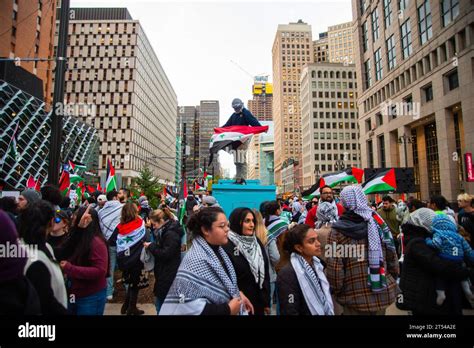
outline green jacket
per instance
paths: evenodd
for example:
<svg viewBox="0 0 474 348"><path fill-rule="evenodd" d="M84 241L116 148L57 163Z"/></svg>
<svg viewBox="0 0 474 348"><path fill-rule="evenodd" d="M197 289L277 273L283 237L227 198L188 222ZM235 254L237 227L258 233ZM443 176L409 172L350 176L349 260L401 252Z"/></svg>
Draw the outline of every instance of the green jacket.
<svg viewBox="0 0 474 348"><path fill-rule="evenodd" d="M399 232L399 222L397 219L396 209L394 207L388 211L386 211L382 208L378 208L377 212L383 219L387 224L391 231L394 237L398 236Z"/></svg>

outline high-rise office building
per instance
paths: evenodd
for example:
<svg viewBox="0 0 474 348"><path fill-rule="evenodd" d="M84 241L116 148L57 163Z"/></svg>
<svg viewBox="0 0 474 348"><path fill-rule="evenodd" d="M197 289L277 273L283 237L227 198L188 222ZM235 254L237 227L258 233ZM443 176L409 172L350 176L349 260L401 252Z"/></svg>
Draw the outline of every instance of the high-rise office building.
<svg viewBox="0 0 474 348"><path fill-rule="evenodd" d="M474 80L474 6L472 2L455 0L393 1L388 0L368 1L352 0L352 9L356 28L355 43L357 64L359 121L362 167L414 167L416 191L418 198L426 199L435 194L441 194L451 201L455 201L457 194L463 191L473 193L474 182L467 182L466 177L473 169L465 166L465 155L470 156L474 151L474 124L473 120Z"/></svg>
<svg viewBox="0 0 474 348"><path fill-rule="evenodd" d="M214 132L214 128L219 127L219 101L215 100L202 100L197 110L198 110L197 117L199 124L199 157L200 161L199 166L211 173L214 172L214 175L218 175L219 171L218 156L214 156L213 162L211 166L207 168L209 161L209 148L210 140Z"/></svg>
<svg viewBox="0 0 474 348"><path fill-rule="evenodd" d="M272 114L273 92L273 85L266 80L262 81L255 81L252 88L253 99L248 101L248 108L256 118L260 121L272 121Z"/></svg>
<svg viewBox="0 0 474 348"><path fill-rule="evenodd" d="M195 106L178 106L178 119L180 123L179 129L182 130L180 134L181 138L184 164L183 165L186 177L195 177L199 168L200 149L199 144L199 125L197 122L197 110Z"/></svg>
<svg viewBox="0 0 474 348"><path fill-rule="evenodd" d="M327 62L328 60L329 43L328 42L327 32L324 32L319 34L319 39L314 41L313 42L314 56L313 61L316 62Z"/></svg>
<svg viewBox="0 0 474 348"><path fill-rule="evenodd" d="M355 63L354 56L355 51L354 48L353 31L352 22L348 22L328 27L328 61L332 63L338 63L351 64Z"/></svg>
<svg viewBox="0 0 474 348"><path fill-rule="evenodd" d="M176 135L177 97L139 21L132 19L126 8L72 8L69 21L68 70L66 76L65 97L66 103L75 105L80 104L95 105L95 115L77 115L93 125L100 131L101 150L99 164L103 177L108 157L112 160L118 177L122 176L124 185L129 184L145 165L149 166L153 173L164 182L171 182L175 180L175 152L170 150L176 148Z"/></svg>
<svg viewBox="0 0 474 348"><path fill-rule="evenodd" d="M314 184L317 176L349 167L360 165L358 120L357 113L357 88L355 66L338 63L314 63L305 67L302 72L300 98L301 96L303 152L302 160L303 180L303 188L307 188Z"/></svg>
<svg viewBox="0 0 474 348"><path fill-rule="evenodd" d="M8 1L0 1L0 11L1 15L0 26L0 57L11 58L54 58L54 38L56 26L56 10L57 0L49 0L27 1L14 0ZM46 103L46 107L49 108L51 103L52 83L53 70L55 63L51 60L49 61L20 61L21 67L35 75L43 81L43 95Z"/></svg>
<svg viewBox="0 0 474 348"><path fill-rule="evenodd" d="M275 37L272 50L273 74L273 118L275 130L274 147L275 173L275 182L281 191L282 185L282 177L281 173L283 164L288 163L287 159L293 158L297 161L301 159L301 117L299 91L300 85L300 77L303 66L313 61L314 56L311 26L300 20L298 22L284 25L279 25ZM300 183L301 177L295 178L296 186Z"/></svg>

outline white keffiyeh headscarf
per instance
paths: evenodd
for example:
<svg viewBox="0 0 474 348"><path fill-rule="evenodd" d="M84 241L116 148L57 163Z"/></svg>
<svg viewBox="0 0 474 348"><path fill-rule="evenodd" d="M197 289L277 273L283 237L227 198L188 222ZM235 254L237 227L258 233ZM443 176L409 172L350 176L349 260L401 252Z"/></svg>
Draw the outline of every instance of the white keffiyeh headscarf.
<svg viewBox="0 0 474 348"><path fill-rule="evenodd" d="M336 204L334 201L332 203L324 201L319 204L317 208L316 214L317 220L315 226L318 229L325 224L328 223L332 224L338 220L338 212Z"/></svg>
<svg viewBox="0 0 474 348"><path fill-rule="evenodd" d="M382 290L387 287L384 268L384 260L382 248L382 240L389 249L395 250L394 245L393 238L386 224L380 216L369 207L367 199L360 186L352 185L344 188L341 192L340 196L342 204L347 210L352 211L363 218L368 224L368 247L369 269L369 285L374 292Z"/></svg>
<svg viewBox="0 0 474 348"><path fill-rule="evenodd" d="M262 250L260 246L257 241L255 234L251 236L240 235L232 231L229 231L228 238L234 243L238 250L245 258L249 264L252 273L256 281L259 285L260 289L262 288L265 276L265 265Z"/></svg>

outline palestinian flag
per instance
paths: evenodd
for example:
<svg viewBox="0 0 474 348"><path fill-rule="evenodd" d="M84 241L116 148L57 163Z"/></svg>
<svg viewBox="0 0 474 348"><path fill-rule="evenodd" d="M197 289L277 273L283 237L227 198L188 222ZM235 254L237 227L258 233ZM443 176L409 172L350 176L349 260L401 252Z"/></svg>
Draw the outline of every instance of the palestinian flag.
<svg viewBox="0 0 474 348"><path fill-rule="evenodd" d="M364 172L363 170L355 167L351 167L344 170L332 173L325 174L319 178L318 182L309 189L303 192L302 193L303 199L310 199L315 196L319 196L319 191L321 187L327 186L334 187L343 182L361 183Z"/></svg>
<svg viewBox="0 0 474 348"><path fill-rule="evenodd" d="M100 192L103 192L103 188L99 185L101 184L99 182L96 187L96 190Z"/></svg>
<svg viewBox="0 0 474 348"><path fill-rule="evenodd" d="M183 184L182 189L179 195L179 201L181 205L182 203L180 210L178 218L181 225L182 223L183 225L183 221L186 210L185 205L186 207L186 202L188 193L186 180L183 176Z"/></svg>
<svg viewBox="0 0 474 348"><path fill-rule="evenodd" d="M229 147L234 150L242 146L248 146L250 140L254 134L264 133L268 131L269 126L259 126L255 127L247 126L228 126L230 127L214 128L214 135L211 137L209 146L210 150L210 156L209 165L212 163L213 157L218 151Z"/></svg>
<svg viewBox="0 0 474 348"><path fill-rule="evenodd" d="M117 187L115 175L115 170L109 158L107 161L107 167L106 186L106 192L109 192L117 189Z"/></svg>
<svg viewBox="0 0 474 348"><path fill-rule="evenodd" d="M76 171L85 170L87 169L86 166L78 163L74 163L74 162L70 160L68 161L69 167L69 171L72 173L76 173Z"/></svg>
<svg viewBox="0 0 474 348"><path fill-rule="evenodd" d="M59 182L59 189L61 192L63 196L67 196L69 191L70 183L69 172L65 171L63 171Z"/></svg>
<svg viewBox="0 0 474 348"><path fill-rule="evenodd" d="M365 194L379 193L382 192L395 191L397 187L395 171L396 169L393 168L380 172L367 179L367 181L362 184L362 188Z"/></svg>
<svg viewBox="0 0 474 348"><path fill-rule="evenodd" d="M76 174L70 174L70 182L73 183L80 183L84 181L84 179L78 175Z"/></svg>

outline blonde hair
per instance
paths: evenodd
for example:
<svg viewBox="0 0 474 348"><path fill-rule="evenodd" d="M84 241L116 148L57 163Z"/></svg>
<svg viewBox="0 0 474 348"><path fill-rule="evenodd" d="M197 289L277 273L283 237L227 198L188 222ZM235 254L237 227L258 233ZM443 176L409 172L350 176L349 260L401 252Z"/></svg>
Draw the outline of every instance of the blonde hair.
<svg viewBox="0 0 474 348"><path fill-rule="evenodd" d="M267 234L267 230L264 224L262 215L261 214L258 210L254 209L253 210L256 219L255 224L255 232L256 236L264 246L267 244L268 237Z"/></svg>
<svg viewBox="0 0 474 348"><path fill-rule="evenodd" d="M159 209L153 210L150 214L149 218L153 221L155 222L159 222L161 220L165 220L165 221L174 219L174 215L171 212L167 207L162 208L164 209Z"/></svg>
<svg viewBox="0 0 474 348"><path fill-rule="evenodd" d="M464 202L472 203L473 197L473 196L467 193L462 193L464 194L459 194L457 198L459 200L466 201Z"/></svg>

